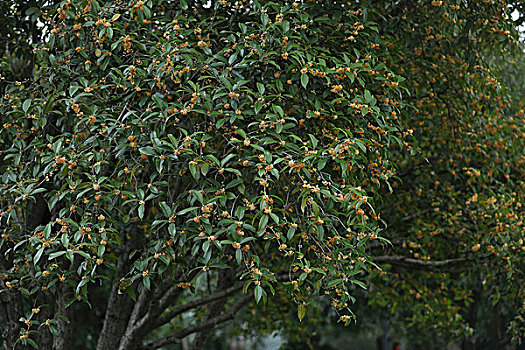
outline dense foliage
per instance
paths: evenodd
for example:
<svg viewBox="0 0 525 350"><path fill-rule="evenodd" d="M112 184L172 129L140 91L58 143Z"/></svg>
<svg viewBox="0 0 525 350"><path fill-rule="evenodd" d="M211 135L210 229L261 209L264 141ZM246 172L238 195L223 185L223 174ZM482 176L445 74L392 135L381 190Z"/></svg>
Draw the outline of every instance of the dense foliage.
<svg viewBox="0 0 525 350"><path fill-rule="evenodd" d="M311 305L332 304L341 323L350 324L357 289L370 287L366 297L372 304L402 310L418 328L435 327L443 337L468 337L468 305L473 302L472 290L481 283L497 303L501 298L512 305L523 302L523 158L524 113L483 63L488 56L511 48L515 33L503 1L362 2L172 1L120 1L78 0L57 3L43 2L24 9L27 20L38 18L41 26L33 26L32 53L23 55L35 67L15 69L5 50L2 62L0 153L1 292L4 346L71 349L75 324L83 321L72 313L77 304L105 301L105 322L87 336L98 337L98 349L156 349L195 333L193 348L202 348L216 325L237 318L273 329L283 326L277 320L289 309L300 319L316 314ZM518 339L523 322L516 308L511 329ZM247 303L261 304L254 314L237 314Z"/></svg>

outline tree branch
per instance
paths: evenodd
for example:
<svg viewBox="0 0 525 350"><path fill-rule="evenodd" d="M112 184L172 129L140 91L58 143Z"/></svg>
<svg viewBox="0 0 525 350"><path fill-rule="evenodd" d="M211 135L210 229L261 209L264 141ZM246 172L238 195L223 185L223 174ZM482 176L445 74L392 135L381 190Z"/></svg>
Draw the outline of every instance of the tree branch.
<svg viewBox="0 0 525 350"><path fill-rule="evenodd" d="M237 312L252 298L252 294L245 294L226 312L219 316L196 324L181 330L170 335L147 343L138 349L143 350L152 350L157 349L168 344L180 341L183 338L189 335L205 329L211 329L217 325L228 321L234 318Z"/></svg>
<svg viewBox="0 0 525 350"><path fill-rule="evenodd" d="M199 306L207 304L211 302L219 300L227 297L242 289L243 284L238 284L231 287L216 293L207 296L193 301L180 306L159 317L154 323L155 328L165 323L169 322L172 318L176 316Z"/></svg>
<svg viewBox="0 0 525 350"><path fill-rule="evenodd" d="M132 262L128 259L131 248L132 241L126 241L124 249L119 258L114 276L114 280L108 301L102 329L97 344L97 350L112 349L118 349L120 339L124 332L133 308L133 301L126 295L120 295L118 279L124 275Z"/></svg>
<svg viewBox="0 0 525 350"><path fill-rule="evenodd" d="M144 287L134 305L133 309L129 318L127 326L125 331L120 341L119 350L124 350L130 347L130 345L133 341L135 330L135 324L139 318L145 307L150 294L150 292Z"/></svg>
<svg viewBox="0 0 525 350"><path fill-rule="evenodd" d="M185 274L184 269L178 267L172 276L169 276L161 281L152 293L147 293L144 299L138 298L137 303L142 304L137 311L132 313L125 333L120 343L120 348L125 349L134 343L140 343L144 336L156 328L170 321L170 319L159 321L159 318L169 305L173 305L180 295L183 293L184 289L178 286L175 282ZM198 272L196 269L187 275L188 280L192 280ZM192 259L191 262L192 263L196 259Z"/></svg>
<svg viewBox="0 0 525 350"><path fill-rule="evenodd" d="M159 299L153 301L148 310L148 316L154 318L159 317L162 313L184 290L184 289L180 287L175 283L165 290L164 295ZM187 279L190 281L197 275L198 271L194 270L188 274ZM140 322L143 323L142 319Z"/></svg>
<svg viewBox="0 0 525 350"><path fill-rule="evenodd" d="M462 258L458 258L435 261L414 259L401 256L378 256L373 258L374 263L383 263L401 267L428 270L444 269L455 266L462 265L467 262L471 261L473 259Z"/></svg>

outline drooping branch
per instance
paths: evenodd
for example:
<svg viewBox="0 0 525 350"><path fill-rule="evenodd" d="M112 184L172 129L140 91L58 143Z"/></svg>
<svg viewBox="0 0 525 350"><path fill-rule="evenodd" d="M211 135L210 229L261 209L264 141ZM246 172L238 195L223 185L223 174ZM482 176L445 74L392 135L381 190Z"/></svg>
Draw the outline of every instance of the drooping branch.
<svg viewBox="0 0 525 350"><path fill-rule="evenodd" d="M444 269L461 266L465 267L465 264L473 259L463 258L456 258L436 261L428 260L424 260L409 258L402 256L378 256L373 258L374 263L381 263L388 264L401 267L418 269L425 270L429 270Z"/></svg>
<svg viewBox="0 0 525 350"><path fill-rule="evenodd" d="M233 319L237 313L252 297L251 293L241 296L237 302L226 312L216 317L196 324L176 332L170 335L147 343L138 349L143 350L149 349L147 350L157 349L168 344L180 341L182 338L205 329L210 329L218 325Z"/></svg>
<svg viewBox="0 0 525 350"><path fill-rule="evenodd" d="M175 284L174 281L182 276L184 270L180 270L176 275L178 276L176 279L170 278L168 283L161 283L160 287L157 291L163 291L163 294L155 293L154 294L148 308L147 312L138 320L134 324L130 331L134 333L138 332L147 333L156 328L156 321L168 306L181 295L184 289ZM199 271L195 270L188 274L188 280L192 280Z"/></svg>

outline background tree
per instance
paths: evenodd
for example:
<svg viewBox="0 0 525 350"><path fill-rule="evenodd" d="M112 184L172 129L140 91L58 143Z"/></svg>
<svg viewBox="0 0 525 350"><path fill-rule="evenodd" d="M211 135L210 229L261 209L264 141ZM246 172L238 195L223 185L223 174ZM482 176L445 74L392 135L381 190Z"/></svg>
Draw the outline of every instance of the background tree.
<svg viewBox="0 0 525 350"><path fill-rule="evenodd" d="M420 150L423 157L406 157L398 163L400 181L393 184L394 194L385 198L385 208L396 206L402 209L395 211L380 210L388 224L386 235L391 241L397 254L424 262L417 273L404 257L396 261L379 257L375 259L399 266L395 271L376 285L377 297L382 300L390 287L401 298L390 301L392 307L402 306L410 324L422 332L435 327L434 335L445 338L465 339L464 348L478 348L483 344L498 347L508 344L513 335L505 334L514 317L523 309L523 235L524 155L524 117L519 87L515 83L510 96L492 71L491 57L502 55L523 59L522 51L515 52L517 34L509 15L513 4L502 2L443 2L435 1L402 8L399 25L406 30L401 31L381 25L392 44L389 66L400 68L396 72L406 77L415 110L406 120L408 126L414 130L414 146ZM482 315L491 314L489 327L483 326ZM442 266L436 266L433 261L443 261ZM404 305L413 305L407 311Z"/></svg>
<svg viewBox="0 0 525 350"><path fill-rule="evenodd" d="M429 338L433 338L435 347L442 348L451 339L461 342L464 349L500 348L523 337L523 239L524 147L523 80L518 78L523 72L523 46L512 40L519 36L514 26L522 22L523 13L514 21L510 21L510 13L523 4L498 2L398 2L396 7L388 1L375 3L370 9L391 51L386 63L407 79L405 86L411 91L405 102L412 105L403 116L408 129L412 129L417 156L399 152L399 180L393 183L394 193L383 195L379 211L389 227L383 232L393 245L386 251L380 246L369 246L382 270L370 276L368 291L357 297L359 306L371 302L371 308L357 308L358 319L373 313L382 315L375 326L380 329L387 318L391 328L402 328L397 334L415 343L420 342L430 349Z"/></svg>

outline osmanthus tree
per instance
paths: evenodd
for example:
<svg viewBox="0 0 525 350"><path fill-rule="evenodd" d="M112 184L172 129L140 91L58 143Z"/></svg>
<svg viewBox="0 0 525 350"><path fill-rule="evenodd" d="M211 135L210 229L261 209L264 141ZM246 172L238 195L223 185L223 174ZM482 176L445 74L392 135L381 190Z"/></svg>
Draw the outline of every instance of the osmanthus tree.
<svg viewBox="0 0 525 350"><path fill-rule="evenodd" d="M72 314L80 304L100 309L100 296L107 292L102 329L94 333L100 349L155 349L195 333L193 348L202 348L216 325L236 318L265 329L276 329L284 310L303 318L319 312L308 305L331 303L344 323L352 321L351 305L374 260L383 269L371 275L367 301L395 309L421 331L432 329L441 337L464 337L477 320L471 319L483 292L506 306L504 321L516 316L511 328L518 338L523 324L518 310L523 298L523 208L523 110L515 101L509 100L484 60L512 42L513 28L505 9L521 7L520 1L368 1L357 3L336 1L272 2L264 1L75 1L25 9L26 16L39 18L46 38L33 48L34 74L15 81L5 56L2 62L2 99L0 220L1 240L1 293L4 346L69 349L87 316ZM246 305L259 303L256 313L238 312ZM393 244L389 250L382 247L385 235Z"/></svg>
<svg viewBox="0 0 525 350"><path fill-rule="evenodd" d="M233 319L248 302L262 303L278 292L296 307L299 318L305 317L307 303L326 295L346 323L351 322L352 289L365 286L358 278L371 262L365 250L368 240L379 240L383 225L374 209L375 196L393 175L391 150L408 145L399 117L402 106L401 76L394 74L384 60L389 54L376 24L368 19L365 5L328 1L293 3L210 1L119 1L81 0L61 2L47 9L29 8L26 13L37 14L47 34L42 43L33 45L34 75L23 81L4 79L2 85L0 147L2 186L0 191L1 311L4 348L69 349L83 318L72 314L74 303L88 303L99 290L110 289L103 324L98 336L98 349L157 349L195 333L193 348L202 348L214 326ZM162 337L150 336L167 324L174 328Z"/></svg>

